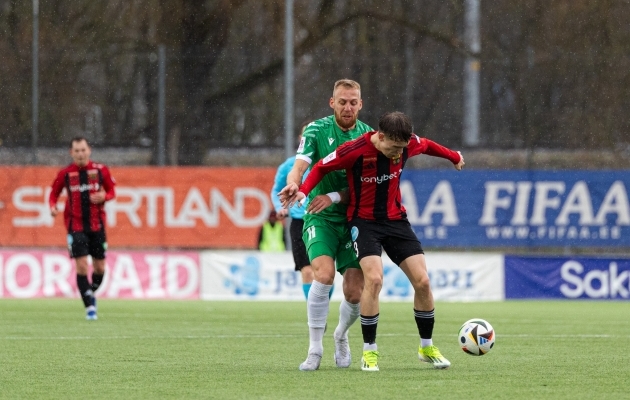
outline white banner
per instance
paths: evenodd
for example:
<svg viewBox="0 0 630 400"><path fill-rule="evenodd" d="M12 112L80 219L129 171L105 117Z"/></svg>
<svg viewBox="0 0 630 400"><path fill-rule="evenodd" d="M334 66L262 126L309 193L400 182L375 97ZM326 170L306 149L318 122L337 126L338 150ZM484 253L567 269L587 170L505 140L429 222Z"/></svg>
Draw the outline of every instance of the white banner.
<svg viewBox="0 0 630 400"><path fill-rule="evenodd" d="M272 253L266 253L255 251L208 251L200 253L200 262L202 270L201 298L208 300L296 300L305 301L300 273L295 271L293 258L290 252ZM342 300L342 278L338 273L335 279L335 287L332 300Z"/></svg>
<svg viewBox="0 0 630 400"><path fill-rule="evenodd" d="M200 253L200 262L202 270L202 277L200 297L207 300L304 300L300 274L294 271L293 258L289 252L277 253L263 253L255 251L208 251ZM504 299L504 286L503 255L491 253L433 253L426 256L427 264L435 300L446 301L495 301ZM384 275L384 283L381 293L381 301L400 301L413 302L413 288L404 273L384 253L383 257ZM339 300L343 299L342 286L343 278L337 273L335 280L335 289L331 300Z"/></svg>
<svg viewBox="0 0 630 400"><path fill-rule="evenodd" d="M426 254L426 261L434 299L438 301L499 301L505 299L504 270L504 255L496 253L436 253ZM392 267L404 276L398 267L391 263ZM387 278L385 278L385 287L387 284Z"/></svg>

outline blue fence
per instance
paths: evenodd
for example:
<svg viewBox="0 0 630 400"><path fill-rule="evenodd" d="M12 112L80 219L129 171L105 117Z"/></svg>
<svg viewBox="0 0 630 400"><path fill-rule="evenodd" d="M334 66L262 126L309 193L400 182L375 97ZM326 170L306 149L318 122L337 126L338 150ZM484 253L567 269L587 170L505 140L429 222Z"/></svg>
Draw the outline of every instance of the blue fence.
<svg viewBox="0 0 630 400"><path fill-rule="evenodd" d="M403 203L407 210L409 220L419 239L428 247L525 247L532 246L555 247L559 246L612 247L630 247L630 208L628 192L630 185L630 171L570 171L562 172L540 171L467 171L441 170L437 171L409 170L403 173L401 184Z"/></svg>

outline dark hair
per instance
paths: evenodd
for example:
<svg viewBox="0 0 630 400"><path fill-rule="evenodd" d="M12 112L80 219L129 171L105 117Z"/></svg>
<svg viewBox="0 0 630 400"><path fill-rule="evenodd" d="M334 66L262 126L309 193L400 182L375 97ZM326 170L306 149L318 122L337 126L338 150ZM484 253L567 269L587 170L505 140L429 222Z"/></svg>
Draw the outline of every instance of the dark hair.
<svg viewBox="0 0 630 400"><path fill-rule="evenodd" d="M386 113L381 116L378 123L378 129L390 139L396 141L402 141L407 142L410 140L413 129L411 121L408 116L401 112L396 111Z"/></svg>
<svg viewBox="0 0 630 400"><path fill-rule="evenodd" d="M85 141L88 146L89 147L90 147L90 143L89 142L85 137L81 136L76 136L72 138L70 144L70 148L72 148L73 144L76 142L80 142Z"/></svg>

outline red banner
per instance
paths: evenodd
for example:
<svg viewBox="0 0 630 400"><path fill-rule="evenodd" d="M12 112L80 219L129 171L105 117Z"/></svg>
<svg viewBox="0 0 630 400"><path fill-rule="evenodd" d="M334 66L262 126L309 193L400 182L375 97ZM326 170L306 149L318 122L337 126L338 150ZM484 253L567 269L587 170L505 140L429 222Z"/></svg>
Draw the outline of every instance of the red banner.
<svg viewBox="0 0 630 400"><path fill-rule="evenodd" d="M267 218L272 205L269 197L275 173L273 168L111 167L111 172L116 182L117 199L106 203L107 219L107 237L109 245L115 248L154 248L158 247L251 249L256 247L258 230ZM61 214L53 219L50 215L48 200L51 184L60 168L54 167L0 167L0 246L26 246L31 247L54 246L66 246L66 234ZM66 197L62 194L58 206L61 210Z"/></svg>

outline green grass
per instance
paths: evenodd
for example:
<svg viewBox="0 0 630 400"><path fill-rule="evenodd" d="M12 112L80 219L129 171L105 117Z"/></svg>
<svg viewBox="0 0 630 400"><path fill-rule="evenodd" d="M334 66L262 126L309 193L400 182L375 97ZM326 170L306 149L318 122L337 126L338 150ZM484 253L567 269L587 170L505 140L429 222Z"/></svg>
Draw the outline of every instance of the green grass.
<svg viewBox="0 0 630 400"><path fill-rule="evenodd" d="M85 321L80 300L0 300L0 399L66 399L210 398L225 399L457 399L611 399L630 398L627 381L630 376L630 307L627 302L583 302L579 301L478 303L437 303L434 341L453 365L449 370L434 370L416 359L418 340L411 305L406 303L382 303L378 339L381 372L369 373L360 370L361 332L358 322L351 328L350 338L354 359L349 370L334 367L332 333L337 317L338 303L332 303L324 356L320 371L303 373L297 368L306 356L308 341L304 303L171 301L100 301L98 321ZM493 351L484 357L469 356L459 349L456 334L461 324L471 317L485 318L494 325L498 340Z"/></svg>

